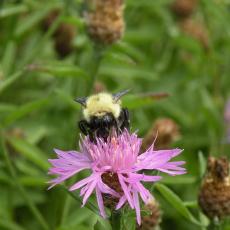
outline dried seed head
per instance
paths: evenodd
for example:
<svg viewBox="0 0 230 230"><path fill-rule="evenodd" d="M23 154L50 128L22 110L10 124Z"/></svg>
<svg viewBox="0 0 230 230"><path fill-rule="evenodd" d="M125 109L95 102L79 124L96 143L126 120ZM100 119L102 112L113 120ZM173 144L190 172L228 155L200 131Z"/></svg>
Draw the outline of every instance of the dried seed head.
<svg viewBox="0 0 230 230"><path fill-rule="evenodd" d="M183 17L181 18L189 17L194 11L197 6L198 0L175 0L171 6L171 9L174 14L178 17Z"/></svg>
<svg viewBox="0 0 230 230"><path fill-rule="evenodd" d="M199 204L204 213L211 219L213 219L217 217L221 219L222 218L230 215L230 186L229 165L229 161L224 157L217 159L211 156L208 160L207 171L206 175L200 189L199 198Z"/></svg>
<svg viewBox="0 0 230 230"><path fill-rule="evenodd" d="M123 12L124 7L123 2L123 0L89 0L89 9L85 14L86 21L88 28L88 32L91 38L96 42L104 44L111 44L117 41L122 37L124 31L125 23L124 25Z"/></svg>
<svg viewBox="0 0 230 230"><path fill-rule="evenodd" d="M161 213L159 205L157 201L155 200L151 200L144 208L145 210L150 212L151 213L150 215L142 216L141 219L142 220L141 224L142 225L137 227L137 230L153 230L157 228L155 227L158 227L161 221Z"/></svg>
<svg viewBox="0 0 230 230"><path fill-rule="evenodd" d="M53 35L54 42L54 46L56 51L60 58L63 58L70 54L73 50L73 40L75 36L76 31L74 26L70 24L66 23L61 23L55 31ZM49 29L60 14L60 10L58 9L53 9L55 10L51 11L43 21L42 26L44 31L46 31Z"/></svg>
<svg viewBox="0 0 230 230"><path fill-rule="evenodd" d="M161 119L156 120L153 126L148 132L146 136L144 138L142 146L142 150L144 151L152 144L156 137L158 137L157 138L154 145L156 149L162 149L169 148L170 144L174 141L178 139L180 137L180 133L178 125L172 119L166 118L159 118Z"/></svg>
<svg viewBox="0 0 230 230"><path fill-rule="evenodd" d="M105 84L99 81L96 81L94 85L93 91L96 95L97 94L101 92L105 92L106 91L106 87Z"/></svg>
<svg viewBox="0 0 230 230"><path fill-rule="evenodd" d="M180 22L180 28L182 32L189 36L190 36L196 40L202 45L205 50L208 50L209 48L209 41L208 32L206 28L203 23L200 22L191 18L189 18Z"/></svg>

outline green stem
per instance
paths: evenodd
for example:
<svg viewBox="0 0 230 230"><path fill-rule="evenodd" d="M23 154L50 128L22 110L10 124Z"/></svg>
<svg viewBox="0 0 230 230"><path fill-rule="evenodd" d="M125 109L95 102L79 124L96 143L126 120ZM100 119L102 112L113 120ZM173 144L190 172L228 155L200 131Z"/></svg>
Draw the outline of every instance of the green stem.
<svg viewBox="0 0 230 230"><path fill-rule="evenodd" d="M15 185L17 188L17 189L24 199L34 216L40 224L41 225L41 229L48 230L50 229L47 223L36 206L30 198L27 193L25 189L20 183L18 179L17 174L10 159L10 157L5 145L3 138L1 138L1 143L0 143L2 147L2 151L6 162L6 166L7 166L10 173L14 181ZM0 135L3 137L3 133L1 131Z"/></svg>
<svg viewBox="0 0 230 230"><path fill-rule="evenodd" d="M117 211L113 211L111 214L110 220L112 228L112 230L120 230L121 228L121 212Z"/></svg>
<svg viewBox="0 0 230 230"><path fill-rule="evenodd" d="M104 52L105 51L105 47L101 45L97 45L95 44L93 51L92 59L90 68L90 72L91 80L88 87L87 91L87 95L91 94L93 89L94 84L97 78L98 73L101 61L102 61Z"/></svg>
<svg viewBox="0 0 230 230"><path fill-rule="evenodd" d="M218 221L213 220L208 227L208 230L222 230L221 223Z"/></svg>

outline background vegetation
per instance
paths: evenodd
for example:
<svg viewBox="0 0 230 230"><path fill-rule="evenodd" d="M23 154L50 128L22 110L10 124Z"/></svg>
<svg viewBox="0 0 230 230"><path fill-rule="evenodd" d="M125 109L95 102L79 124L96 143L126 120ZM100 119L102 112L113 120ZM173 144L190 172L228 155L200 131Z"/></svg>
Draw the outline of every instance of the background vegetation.
<svg viewBox="0 0 230 230"><path fill-rule="evenodd" d="M0 135L1 139L0 160L0 229L22 230L27 229L52 229L65 230L108 229L106 221L102 221L93 211L98 210L93 207L80 208L81 204L76 194L75 200L60 185L48 192L46 182L50 179L47 173L49 166L47 159L54 157L53 148L68 149L77 149L79 134L77 122L81 117L81 106L74 102L74 98L92 93L95 81L104 84L109 92L116 92L130 87L131 93L123 99L123 104L128 107L131 113L132 130L139 129L139 136L145 136L155 119L162 117L172 118L180 127L181 139L172 145L185 149L181 159L186 160L187 175L170 178L166 177L162 183L169 188L159 186L153 192L160 202L163 214L161 228L166 229L207 229L198 224L207 224L207 220L198 209L197 202L198 191L208 155L220 156L229 154L230 148L225 138L224 107L229 94L230 82L230 26L230 2L226 0L201 0L192 17L197 27L205 34L206 43L191 32L185 33L181 30L180 23L170 9L171 1L167 0L126 0L125 18L126 28L123 40L104 49L95 47L87 35L84 20L81 13L83 0L54 1L34 0L0 0ZM59 24L64 22L70 24L75 29L72 52L63 59L54 50L54 38L53 33ZM46 33L42 28L42 22L51 9L61 8L61 14ZM159 99L152 94L167 94L170 96ZM230 225L226 224L225 229L230 229Z"/></svg>

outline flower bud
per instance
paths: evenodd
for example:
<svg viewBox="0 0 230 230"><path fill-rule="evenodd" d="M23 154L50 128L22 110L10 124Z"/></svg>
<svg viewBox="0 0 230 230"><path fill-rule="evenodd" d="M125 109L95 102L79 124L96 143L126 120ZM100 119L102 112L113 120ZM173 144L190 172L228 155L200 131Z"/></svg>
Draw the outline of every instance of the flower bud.
<svg viewBox="0 0 230 230"><path fill-rule="evenodd" d="M205 26L200 22L191 18L187 18L189 19L182 20L179 25L182 32L187 35L192 37L194 39L198 41L205 50L208 50L209 48L209 41L208 32Z"/></svg>
<svg viewBox="0 0 230 230"><path fill-rule="evenodd" d="M122 36L124 31L125 25L123 17L123 11L124 7L123 0L89 0L88 9L88 10L85 14L86 21L88 28L88 32L91 38L96 42L104 44L111 44L119 40Z"/></svg>
<svg viewBox="0 0 230 230"><path fill-rule="evenodd" d="M178 17L183 17L181 18L189 17L194 11L197 6L198 0L175 0L171 6L172 12Z"/></svg>
<svg viewBox="0 0 230 230"><path fill-rule="evenodd" d="M57 28L54 32L53 36L54 42L54 47L57 53L60 58L63 58L69 55L73 50L73 41L75 34L75 28L73 25L66 23L62 22ZM45 32L49 29L60 14L60 10L58 9L54 9L49 13L43 21L42 23L42 27Z"/></svg>
<svg viewBox="0 0 230 230"><path fill-rule="evenodd" d="M94 85L93 91L96 95L97 94L101 92L105 92L106 91L106 87L104 83L100 81L96 81Z"/></svg>
<svg viewBox="0 0 230 230"><path fill-rule="evenodd" d="M161 213L160 208L158 202L154 199L153 198L146 206L145 204L144 210L145 210L151 213L150 215L142 216L141 219L141 226L139 226L138 225L137 230L152 230L156 229L156 228L159 224L161 220Z"/></svg>
<svg viewBox="0 0 230 230"><path fill-rule="evenodd" d="M148 132L146 136L144 138L142 146L142 150L144 151L152 144L156 137L155 145L155 149L162 149L169 148L170 144L174 141L178 139L180 136L179 128L177 124L171 119L167 118L161 118L157 120L156 120L153 126Z"/></svg>
<svg viewBox="0 0 230 230"><path fill-rule="evenodd" d="M217 159L213 157L209 157L208 162L206 175L203 181L201 186L198 201L199 199L199 204L204 213L211 219L217 218L221 219L222 218L230 215L230 185L229 166L229 162L226 157L222 157Z"/></svg>

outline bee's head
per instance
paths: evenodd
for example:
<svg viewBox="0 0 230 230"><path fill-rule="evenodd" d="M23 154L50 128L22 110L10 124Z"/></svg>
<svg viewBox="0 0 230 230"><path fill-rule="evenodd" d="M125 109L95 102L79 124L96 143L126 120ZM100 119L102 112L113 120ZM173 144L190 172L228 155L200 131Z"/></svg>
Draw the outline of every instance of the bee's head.
<svg viewBox="0 0 230 230"><path fill-rule="evenodd" d="M92 116L101 117L105 115L106 114L110 113L116 118L118 118L120 114L121 110L121 102L120 98L129 91L127 90L113 95L108 93L103 92L98 94L93 95L86 98L79 98L75 100L83 106L83 113L84 117L88 122Z"/></svg>

